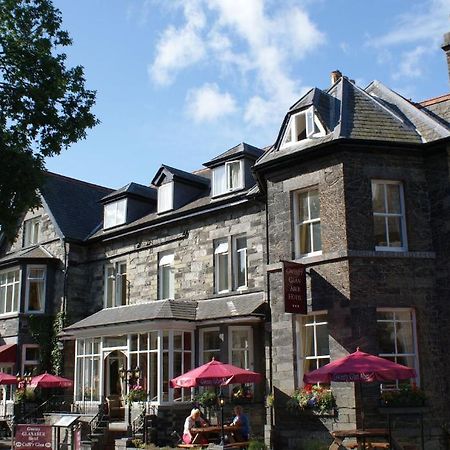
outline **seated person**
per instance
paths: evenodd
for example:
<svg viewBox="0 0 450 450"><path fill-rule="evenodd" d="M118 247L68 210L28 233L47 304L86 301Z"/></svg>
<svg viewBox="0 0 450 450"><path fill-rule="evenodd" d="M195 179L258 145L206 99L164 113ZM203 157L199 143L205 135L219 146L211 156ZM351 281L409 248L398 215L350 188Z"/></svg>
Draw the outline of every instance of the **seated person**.
<svg viewBox="0 0 450 450"><path fill-rule="evenodd" d="M206 426L207 424L201 417L201 413L199 409L195 408L192 409L190 415L186 419L184 425L183 435L182 439L185 444L191 444L195 437L195 433L192 433L192 428ZM203 436L199 436L195 443L202 444L208 444L207 439Z"/></svg>
<svg viewBox="0 0 450 450"><path fill-rule="evenodd" d="M247 416L243 412L243 408L239 405L234 408L234 412L235 416L231 424L232 425L239 426L239 430L237 430L232 433L234 438L236 442L248 441L249 437L249 421Z"/></svg>

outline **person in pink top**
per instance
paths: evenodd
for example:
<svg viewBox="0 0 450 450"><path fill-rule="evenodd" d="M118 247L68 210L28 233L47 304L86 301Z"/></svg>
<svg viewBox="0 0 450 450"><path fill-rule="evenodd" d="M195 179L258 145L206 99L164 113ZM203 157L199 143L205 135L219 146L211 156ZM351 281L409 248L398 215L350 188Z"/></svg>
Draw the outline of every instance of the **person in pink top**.
<svg viewBox="0 0 450 450"><path fill-rule="evenodd" d="M195 436L192 432L192 428L197 427L202 427L208 424L202 419L200 410L196 408L191 410L190 415L185 419L183 434L182 439L185 444L191 444ZM208 442L206 438L202 436L200 436L196 443L201 444L207 444Z"/></svg>

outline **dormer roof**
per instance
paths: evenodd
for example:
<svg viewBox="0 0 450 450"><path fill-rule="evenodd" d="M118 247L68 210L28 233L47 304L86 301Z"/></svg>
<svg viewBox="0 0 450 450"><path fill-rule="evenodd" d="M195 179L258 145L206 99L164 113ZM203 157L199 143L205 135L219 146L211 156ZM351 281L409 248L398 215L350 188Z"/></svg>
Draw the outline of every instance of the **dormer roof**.
<svg viewBox="0 0 450 450"><path fill-rule="evenodd" d="M158 170L151 183L155 186L160 186L165 178L169 181L176 181L178 180L187 184L195 185L201 188L208 187L210 183L209 179L202 176L191 173L165 165L161 165L160 169Z"/></svg>
<svg viewBox="0 0 450 450"><path fill-rule="evenodd" d="M215 157L202 165L210 168L218 165L229 160L243 157L247 157L251 159L255 160L261 156L265 152L261 149L248 144L243 142Z"/></svg>
<svg viewBox="0 0 450 450"><path fill-rule="evenodd" d="M421 144L450 136L450 129L440 122L394 91L390 90L381 83L377 81L372 82L366 89L362 89L346 77L341 77L335 84L325 91L315 88L306 93L302 98L291 107L287 113L274 146L261 157L255 165L256 169L274 160L305 151L335 141L343 139L349 140L361 140L408 144ZM293 114L310 107L314 107L314 112L328 131L325 135L308 139L304 139L287 146L282 146L281 142L290 118Z"/></svg>
<svg viewBox="0 0 450 450"><path fill-rule="evenodd" d="M131 182L123 187L110 193L102 198L101 201L103 203L110 203L111 201L126 197L131 197L141 199L146 201L150 200L155 202L157 197L157 193L154 188L142 185L137 183Z"/></svg>

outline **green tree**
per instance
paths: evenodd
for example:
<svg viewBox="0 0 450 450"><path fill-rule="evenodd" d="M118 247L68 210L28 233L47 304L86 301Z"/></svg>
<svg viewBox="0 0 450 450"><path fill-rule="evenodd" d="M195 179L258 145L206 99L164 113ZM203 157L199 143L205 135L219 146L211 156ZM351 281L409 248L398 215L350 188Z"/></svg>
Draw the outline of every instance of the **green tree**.
<svg viewBox="0 0 450 450"><path fill-rule="evenodd" d="M53 6L51 0L0 0L0 222L1 230L9 239L14 236L18 221L25 210L40 205L38 191L44 181L45 158L57 155L65 148L86 136L86 130L93 127L98 121L90 110L95 102L95 91L86 89L82 66L66 67L67 55L61 50L72 43L68 33L61 29L62 23L61 12Z"/></svg>

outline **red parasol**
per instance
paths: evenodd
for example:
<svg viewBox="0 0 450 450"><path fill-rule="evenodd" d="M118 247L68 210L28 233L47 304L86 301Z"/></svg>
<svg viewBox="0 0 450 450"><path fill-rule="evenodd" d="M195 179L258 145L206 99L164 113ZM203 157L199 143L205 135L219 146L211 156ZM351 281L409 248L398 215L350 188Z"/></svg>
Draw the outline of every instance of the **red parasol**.
<svg viewBox="0 0 450 450"><path fill-rule="evenodd" d="M71 380L65 378L50 374L46 373L33 377L31 381L30 386L38 387L43 388L68 388L72 387L73 383Z"/></svg>
<svg viewBox="0 0 450 450"><path fill-rule="evenodd" d="M376 381L383 382L403 379L414 378L416 374L414 369L396 363L389 360L360 351L358 347L356 352L334 361L318 369L305 374L303 379L305 383L328 383L332 381L341 382L372 382Z"/></svg>
<svg viewBox="0 0 450 450"><path fill-rule="evenodd" d="M169 385L173 388L179 387L184 388L189 388L199 386L222 386L232 384L255 383L262 381L262 375L258 373L229 364L223 363L213 359L212 361L190 371L171 380Z"/></svg>
<svg viewBox="0 0 450 450"><path fill-rule="evenodd" d="M0 385L9 385L18 384L17 378L15 376L2 372L0 372Z"/></svg>

